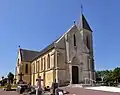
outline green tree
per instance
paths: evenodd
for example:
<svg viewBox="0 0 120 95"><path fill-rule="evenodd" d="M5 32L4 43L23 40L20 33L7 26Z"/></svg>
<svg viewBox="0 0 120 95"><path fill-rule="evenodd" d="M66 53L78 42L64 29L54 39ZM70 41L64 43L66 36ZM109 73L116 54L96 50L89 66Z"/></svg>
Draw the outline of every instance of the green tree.
<svg viewBox="0 0 120 95"><path fill-rule="evenodd" d="M97 71L96 74L97 79L98 78L102 78L103 79L103 83L106 85L118 85L116 84L120 83L120 67L117 67L113 70L107 70Z"/></svg>
<svg viewBox="0 0 120 95"><path fill-rule="evenodd" d="M101 82L105 84L103 85L109 85L113 84L114 81L113 78L114 80L113 75L113 71L111 70L101 70L103 71L99 71L95 72L97 73L97 78L101 78Z"/></svg>
<svg viewBox="0 0 120 95"><path fill-rule="evenodd" d="M2 81L4 78L4 76L2 76Z"/></svg>
<svg viewBox="0 0 120 95"><path fill-rule="evenodd" d="M13 75L10 71L9 74L7 76L10 83L13 83L14 77L14 73Z"/></svg>
<svg viewBox="0 0 120 95"><path fill-rule="evenodd" d="M116 67L113 71L113 76L116 83L119 83L120 81L120 68L118 67Z"/></svg>
<svg viewBox="0 0 120 95"><path fill-rule="evenodd" d="M113 73L113 71L111 69L110 71L106 71L105 73L104 82L106 85L112 86L114 82Z"/></svg>

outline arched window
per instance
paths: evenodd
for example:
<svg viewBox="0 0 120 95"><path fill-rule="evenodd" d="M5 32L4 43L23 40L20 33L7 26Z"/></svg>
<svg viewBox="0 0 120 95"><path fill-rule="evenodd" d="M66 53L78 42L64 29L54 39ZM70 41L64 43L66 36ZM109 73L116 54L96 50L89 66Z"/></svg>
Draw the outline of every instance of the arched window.
<svg viewBox="0 0 120 95"><path fill-rule="evenodd" d="M74 42L74 46L76 46L76 37L74 33L73 38Z"/></svg>
<svg viewBox="0 0 120 95"><path fill-rule="evenodd" d="M43 69L43 58L41 58L41 72Z"/></svg>
<svg viewBox="0 0 120 95"><path fill-rule="evenodd" d="M34 71L34 63L32 63L31 65L32 69L31 67L32 71L31 69L33 75Z"/></svg>
<svg viewBox="0 0 120 95"><path fill-rule="evenodd" d="M34 72L35 74L35 61L33 64Z"/></svg>
<svg viewBox="0 0 120 95"><path fill-rule="evenodd" d="M37 72L39 72L39 59L37 62Z"/></svg>
<svg viewBox="0 0 120 95"><path fill-rule="evenodd" d="M89 36L86 36L86 44L88 49L90 49L90 47Z"/></svg>
<svg viewBox="0 0 120 95"><path fill-rule="evenodd" d="M19 67L19 58L17 62L18 64Z"/></svg>
<svg viewBox="0 0 120 95"><path fill-rule="evenodd" d="M26 64L26 68L25 71L27 75L28 72L28 64Z"/></svg>
<svg viewBox="0 0 120 95"><path fill-rule="evenodd" d="M50 67L50 55L48 53L47 62L47 69L51 68Z"/></svg>
<svg viewBox="0 0 120 95"><path fill-rule="evenodd" d="M46 68L45 69L46 66L46 57L44 57L44 71Z"/></svg>
<svg viewBox="0 0 120 95"><path fill-rule="evenodd" d="M38 62L36 60L35 64L36 62L36 74L38 71Z"/></svg>

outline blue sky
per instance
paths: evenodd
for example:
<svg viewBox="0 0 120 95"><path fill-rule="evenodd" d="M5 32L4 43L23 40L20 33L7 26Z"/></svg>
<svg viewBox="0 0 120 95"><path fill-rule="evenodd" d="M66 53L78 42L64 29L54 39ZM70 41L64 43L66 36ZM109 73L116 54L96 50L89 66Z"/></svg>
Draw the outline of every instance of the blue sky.
<svg viewBox="0 0 120 95"><path fill-rule="evenodd" d="M0 72L0 76L5 75L10 71L12 71L13 73L16 63L17 53L18 49L18 45L20 45L22 49L23 48L36 50L40 50L48 45L66 31L70 28L73 23L74 20L79 21L80 15L80 5L83 4L84 9L84 14L93 31L94 43L95 66L97 70L106 69L112 69L119 65L120 63L120 31L120 15L119 11L120 9L120 5L119 7L120 1L118 0L1 0L0 3L0 67L1 65Z"/></svg>

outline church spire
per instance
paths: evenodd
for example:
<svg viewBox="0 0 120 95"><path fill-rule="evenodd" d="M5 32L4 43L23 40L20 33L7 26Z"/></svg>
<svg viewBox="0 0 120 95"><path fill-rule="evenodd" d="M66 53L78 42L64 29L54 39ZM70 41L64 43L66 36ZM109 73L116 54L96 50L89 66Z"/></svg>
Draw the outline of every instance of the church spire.
<svg viewBox="0 0 120 95"><path fill-rule="evenodd" d="M84 15L83 14L83 6L81 4L81 18L78 24L78 29L84 29L88 30L92 32L92 30L89 25Z"/></svg>
<svg viewBox="0 0 120 95"><path fill-rule="evenodd" d="M82 13L81 23L82 25L81 24L82 27L81 28L88 30L92 32L92 30L89 25L86 19Z"/></svg>

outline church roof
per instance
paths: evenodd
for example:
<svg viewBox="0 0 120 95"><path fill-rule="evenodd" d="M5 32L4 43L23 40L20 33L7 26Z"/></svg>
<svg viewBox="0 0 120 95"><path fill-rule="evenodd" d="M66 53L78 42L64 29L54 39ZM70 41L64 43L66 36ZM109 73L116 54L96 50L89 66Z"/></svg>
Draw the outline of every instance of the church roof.
<svg viewBox="0 0 120 95"><path fill-rule="evenodd" d="M54 48L55 47L54 42L53 43L47 46L47 47L40 51L38 55L34 56L31 60L32 61L38 58L42 55L44 54L48 51Z"/></svg>
<svg viewBox="0 0 120 95"><path fill-rule="evenodd" d="M23 49L20 48L20 50L21 60L25 62L30 62L31 60L32 59L40 53L37 51L35 51Z"/></svg>
<svg viewBox="0 0 120 95"><path fill-rule="evenodd" d="M92 30L89 25L84 15L82 14L80 21L78 25L79 30L80 29L84 29L88 30L92 32Z"/></svg>
<svg viewBox="0 0 120 95"><path fill-rule="evenodd" d="M53 43L49 45L41 51L40 51L38 55L34 57L31 61L32 61L38 58L45 53L50 50L54 48L55 46L55 42L56 42L61 39L64 35L72 29L75 28L77 28L75 24L70 28L70 29L57 39L56 40L52 42Z"/></svg>
<svg viewBox="0 0 120 95"><path fill-rule="evenodd" d="M21 60L25 62L30 62L36 59L48 51L54 48L55 47L54 42L56 42L59 38L56 40L51 44L47 46L47 47L40 51L35 51L31 50L23 49L20 48L20 50Z"/></svg>

